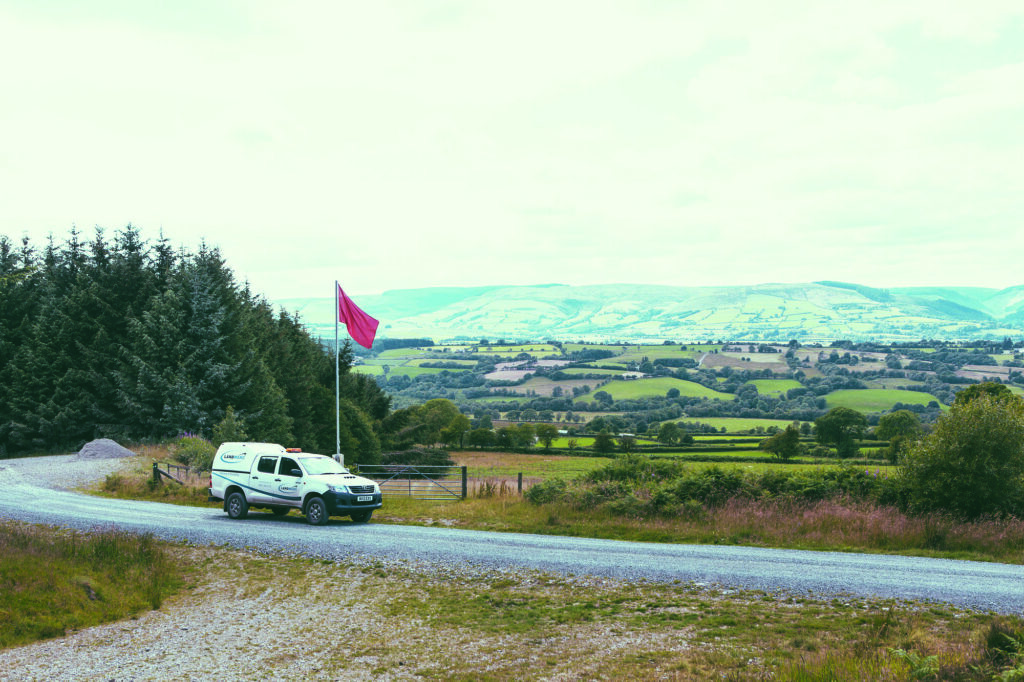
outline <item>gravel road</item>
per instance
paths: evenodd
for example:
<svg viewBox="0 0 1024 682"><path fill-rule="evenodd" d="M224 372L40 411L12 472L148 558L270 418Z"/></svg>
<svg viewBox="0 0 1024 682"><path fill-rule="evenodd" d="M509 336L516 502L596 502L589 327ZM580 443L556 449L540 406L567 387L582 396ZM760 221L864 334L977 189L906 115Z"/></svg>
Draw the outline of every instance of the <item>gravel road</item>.
<svg viewBox="0 0 1024 682"><path fill-rule="evenodd" d="M837 594L944 602L959 606L1010 614L1024 614L1024 566L911 557L714 546L659 544L375 524L359 525L335 518L325 527L309 526L296 514L281 519L257 512L244 521L232 521L218 508L191 508L148 502L103 499L61 489L65 486L81 484L91 470L115 469L117 461L81 462L70 456L0 462L0 517L79 528L116 527L151 533L161 538L343 560L369 558L423 562L440 566L476 565L482 568L520 567L569 574L670 582L675 581L715 584L729 587L821 595Z"/></svg>

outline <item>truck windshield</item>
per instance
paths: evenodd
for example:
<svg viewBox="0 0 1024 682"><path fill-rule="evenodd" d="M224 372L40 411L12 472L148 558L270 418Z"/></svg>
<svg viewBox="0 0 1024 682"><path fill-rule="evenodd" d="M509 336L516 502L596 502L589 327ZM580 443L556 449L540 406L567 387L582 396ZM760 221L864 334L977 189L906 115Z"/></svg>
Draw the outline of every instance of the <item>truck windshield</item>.
<svg viewBox="0 0 1024 682"><path fill-rule="evenodd" d="M314 457L301 457L300 461L306 472L310 475L335 474L347 474L349 471L331 458L324 456L318 456Z"/></svg>

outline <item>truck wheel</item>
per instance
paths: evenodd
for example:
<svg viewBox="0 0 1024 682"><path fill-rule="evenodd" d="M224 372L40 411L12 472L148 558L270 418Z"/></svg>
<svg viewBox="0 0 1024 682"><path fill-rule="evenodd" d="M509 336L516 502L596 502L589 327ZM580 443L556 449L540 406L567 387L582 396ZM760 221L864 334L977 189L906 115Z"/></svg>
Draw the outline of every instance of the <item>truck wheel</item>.
<svg viewBox="0 0 1024 682"><path fill-rule="evenodd" d="M276 506L271 508L273 515L277 517L282 517L288 514L291 508L287 507Z"/></svg>
<svg viewBox="0 0 1024 682"><path fill-rule="evenodd" d="M235 491L228 495L226 502L226 509L230 518L235 519L242 519L246 517L249 506L243 492Z"/></svg>
<svg viewBox="0 0 1024 682"><path fill-rule="evenodd" d="M354 512L350 515L353 522L358 523L365 523L369 521L372 515L372 510L364 510L366 511Z"/></svg>
<svg viewBox="0 0 1024 682"><path fill-rule="evenodd" d="M305 512L308 523L315 525L325 525L328 521L329 517L326 504L322 498L318 497L313 497L307 503Z"/></svg>

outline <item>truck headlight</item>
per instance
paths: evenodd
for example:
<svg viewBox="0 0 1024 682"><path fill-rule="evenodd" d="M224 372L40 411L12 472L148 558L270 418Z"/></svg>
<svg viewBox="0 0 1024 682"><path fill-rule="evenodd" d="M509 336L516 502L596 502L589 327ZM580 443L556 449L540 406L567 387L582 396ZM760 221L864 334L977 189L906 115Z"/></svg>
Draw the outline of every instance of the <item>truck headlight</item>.
<svg viewBox="0 0 1024 682"><path fill-rule="evenodd" d="M349 491L348 487L344 485L327 485L328 489L336 493L348 493Z"/></svg>

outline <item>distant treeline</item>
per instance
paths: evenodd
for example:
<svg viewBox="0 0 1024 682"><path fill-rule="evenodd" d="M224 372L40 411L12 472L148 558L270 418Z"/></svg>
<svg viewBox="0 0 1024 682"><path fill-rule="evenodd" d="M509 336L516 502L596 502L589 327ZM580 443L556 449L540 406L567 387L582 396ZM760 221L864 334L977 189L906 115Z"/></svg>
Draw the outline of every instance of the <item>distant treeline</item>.
<svg viewBox="0 0 1024 682"><path fill-rule="evenodd" d="M75 229L64 243L49 242L39 250L24 238L19 245L0 235L0 456L75 448L96 437L136 440L158 440L189 432L209 437L231 405L248 437L323 452L335 451L334 357L304 331L295 315L275 311L265 299L238 283L217 249L203 245L195 253L173 248L164 236L152 244L143 239L137 229L129 225L109 239L99 227L87 243ZM381 452L375 428L389 412L390 400L371 379L346 373L352 361L349 347L342 349L342 449L352 461L376 460Z"/></svg>
<svg viewBox="0 0 1024 682"><path fill-rule="evenodd" d="M396 339L381 338L374 341L372 348L373 352L381 352L392 349L409 348L429 347L434 345L434 341L428 338Z"/></svg>

